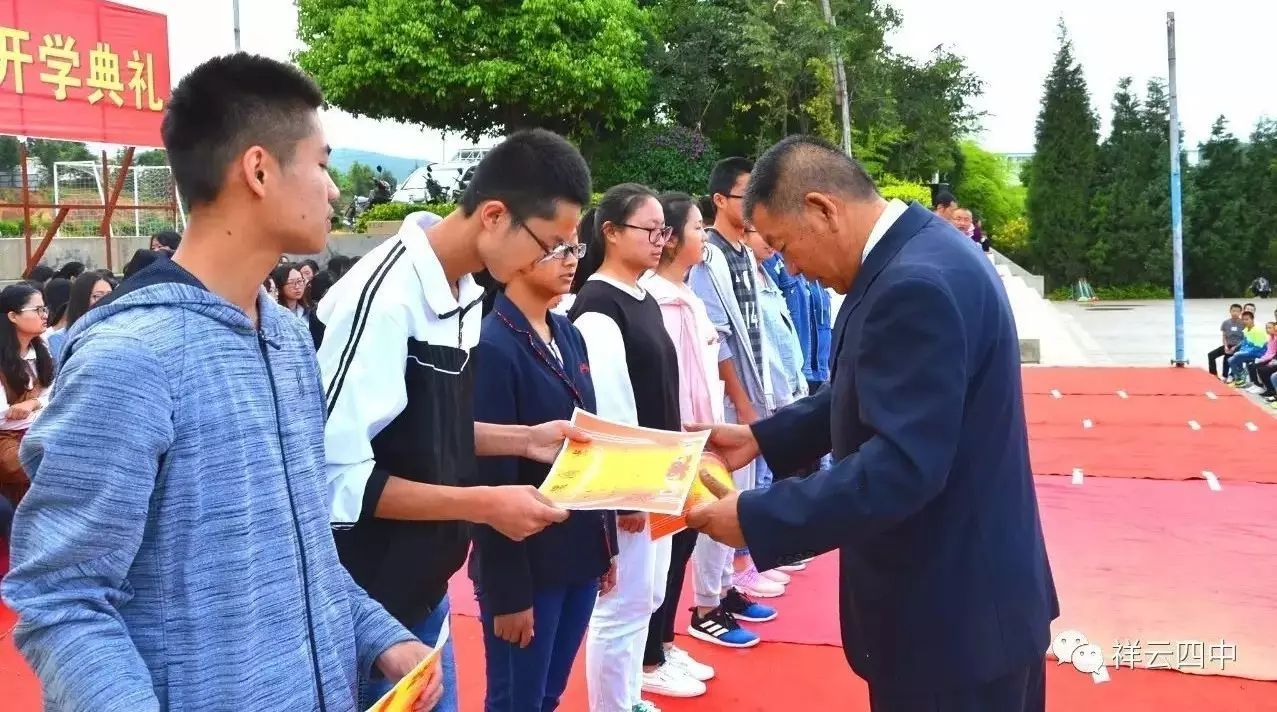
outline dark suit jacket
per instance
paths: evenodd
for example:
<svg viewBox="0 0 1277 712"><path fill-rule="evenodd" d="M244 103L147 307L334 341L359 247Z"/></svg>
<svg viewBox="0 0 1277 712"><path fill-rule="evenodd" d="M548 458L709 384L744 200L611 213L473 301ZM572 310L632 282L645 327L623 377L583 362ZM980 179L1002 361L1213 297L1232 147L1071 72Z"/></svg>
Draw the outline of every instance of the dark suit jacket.
<svg viewBox="0 0 1277 712"><path fill-rule="evenodd" d="M854 670L880 691L954 690L985 683L1041 658L1049 646L1049 625L1059 612L1048 562L1031 473L1022 397L1018 341L1010 306L997 274L975 244L915 203L903 214L870 253L844 301L833 329L834 359L832 380L816 394L753 426L764 456L776 473L791 473L832 447L835 466L810 476L779 481L771 489L742 493L738 510L746 540L759 569L839 548L842 634L845 654Z"/></svg>
<svg viewBox="0 0 1277 712"><path fill-rule="evenodd" d="M563 360L560 364L518 309L503 293L495 294L493 311L483 319L481 338L477 349L474 416L477 421L501 424L535 425L554 420L569 419L577 406L592 413L596 408L585 343L577 329L564 316L549 314L552 335ZM565 522L553 525L521 542L514 542L487 525L474 526L474 547L468 571L487 613L498 616L530 609L534 593L547 587L583 584L603 576L616 552L615 514L609 511L573 511ZM541 486L551 466L517 457L482 457L478 459L476 484Z"/></svg>

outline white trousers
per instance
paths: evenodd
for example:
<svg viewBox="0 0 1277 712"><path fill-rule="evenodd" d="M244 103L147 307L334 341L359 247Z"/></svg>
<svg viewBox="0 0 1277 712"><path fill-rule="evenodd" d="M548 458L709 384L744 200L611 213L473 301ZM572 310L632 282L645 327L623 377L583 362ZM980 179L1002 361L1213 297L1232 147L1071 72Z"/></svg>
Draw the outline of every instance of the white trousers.
<svg viewBox="0 0 1277 712"><path fill-rule="evenodd" d="M618 532L617 583L613 591L599 599L594 609L586 639L586 667L590 712L630 712L641 700L642 664L651 616L663 602L671 556L672 537L667 536L653 542L646 527L639 533Z"/></svg>

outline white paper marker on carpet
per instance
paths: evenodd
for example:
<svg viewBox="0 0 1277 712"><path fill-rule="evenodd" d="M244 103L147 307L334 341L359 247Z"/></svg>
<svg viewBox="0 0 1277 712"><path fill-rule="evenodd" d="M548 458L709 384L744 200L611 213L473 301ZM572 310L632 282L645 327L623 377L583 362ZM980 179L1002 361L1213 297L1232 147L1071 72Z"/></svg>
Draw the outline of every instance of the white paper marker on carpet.
<svg viewBox="0 0 1277 712"><path fill-rule="evenodd" d="M1084 429L1089 429L1093 427L1093 421L1090 419L1083 419L1082 424Z"/></svg>
<svg viewBox="0 0 1277 712"><path fill-rule="evenodd" d="M1206 391L1205 395L1208 399L1215 400L1217 399L1217 395L1212 391Z"/></svg>
<svg viewBox="0 0 1277 712"><path fill-rule="evenodd" d="M1115 393L1117 393L1118 397L1122 399L1127 399L1128 397L1128 393L1124 390L1119 390Z"/></svg>
<svg viewBox="0 0 1277 712"><path fill-rule="evenodd" d="M1192 430L1197 431L1201 429L1200 425L1197 421L1193 420L1189 420L1188 425Z"/></svg>
<svg viewBox="0 0 1277 712"><path fill-rule="evenodd" d="M1062 398L1061 392L1057 389L1052 389L1051 394L1054 399L1058 399Z"/></svg>
<svg viewBox="0 0 1277 712"><path fill-rule="evenodd" d="M1246 422L1245 427L1251 432L1256 432L1260 429L1252 422Z"/></svg>
<svg viewBox="0 0 1277 712"><path fill-rule="evenodd" d="M1072 474L1072 485L1083 485L1084 475L1083 470L1080 468L1074 468Z"/></svg>
<svg viewBox="0 0 1277 712"><path fill-rule="evenodd" d="M1217 477L1212 471L1203 471L1202 474L1206 480L1209 488L1213 491L1220 491L1221 487Z"/></svg>

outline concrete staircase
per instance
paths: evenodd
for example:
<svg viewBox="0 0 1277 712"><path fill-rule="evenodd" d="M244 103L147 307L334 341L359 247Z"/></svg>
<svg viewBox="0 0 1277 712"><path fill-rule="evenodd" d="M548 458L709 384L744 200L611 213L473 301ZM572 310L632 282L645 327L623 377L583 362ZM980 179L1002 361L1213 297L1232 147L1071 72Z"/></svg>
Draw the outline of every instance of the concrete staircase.
<svg viewBox="0 0 1277 712"><path fill-rule="evenodd" d="M1042 362L1041 335L1040 331L1046 318L1046 311L1050 306L1040 294L1026 283L1022 277L1014 275L1006 264L998 264L990 254L991 260L1006 289L1013 313L1019 338L1019 346L1021 363L1038 364Z"/></svg>

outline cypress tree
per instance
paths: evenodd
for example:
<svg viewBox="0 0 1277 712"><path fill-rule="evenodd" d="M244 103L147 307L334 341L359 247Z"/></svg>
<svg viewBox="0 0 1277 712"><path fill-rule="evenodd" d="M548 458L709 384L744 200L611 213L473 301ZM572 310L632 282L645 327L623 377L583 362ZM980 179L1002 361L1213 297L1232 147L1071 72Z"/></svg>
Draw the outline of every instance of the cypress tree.
<svg viewBox="0 0 1277 712"><path fill-rule="evenodd" d="M1110 134L1099 149L1094 197L1092 202L1094 242L1088 253L1092 276L1098 282L1109 284L1169 284L1169 217L1164 214L1167 203L1167 171L1166 101L1158 83L1151 84L1147 103L1143 105L1131 91L1131 79L1120 80L1113 102L1113 116Z"/></svg>
<svg viewBox="0 0 1277 712"><path fill-rule="evenodd" d="M1251 216L1248 226L1250 239L1249 262L1254 265L1253 274L1248 276L1263 275L1272 280L1277 279L1277 121L1270 119L1260 119L1251 135L1245 158L1245 183L1248 208Z"/></svg>
<svg viewBox="0 0 1277 712"><path fill-rule="evenodd" d="M1047 277L1056 285L1068 284L1087 275L1088 249L1093 240L1090 212L1098 139L1098 120L1092 108L1081 65L1077 61L1066 29L1061 19L1059 26L1059 46L1053 67L1046 80L1041 111L1036 122L1036 141L1026 204L1033 250Z"/></svg>
<svg viewBox="0 0 1277 712"><path fill-rule="evenodd" d="M1214 124L1209 139L1200 145L1200 162L1191 173L1188 185L1192 193L1187 207L1186 244L1186 292L1193 297L1239 296L1257 267L1251 262L1252 244L1249 231L1250 217L1245 194L1244 149L1240 141L1228 130L1225 118L1221 115Z"/></svg>

